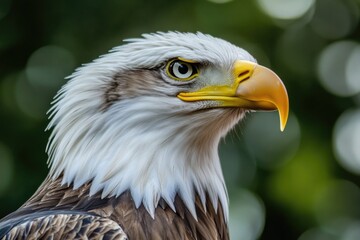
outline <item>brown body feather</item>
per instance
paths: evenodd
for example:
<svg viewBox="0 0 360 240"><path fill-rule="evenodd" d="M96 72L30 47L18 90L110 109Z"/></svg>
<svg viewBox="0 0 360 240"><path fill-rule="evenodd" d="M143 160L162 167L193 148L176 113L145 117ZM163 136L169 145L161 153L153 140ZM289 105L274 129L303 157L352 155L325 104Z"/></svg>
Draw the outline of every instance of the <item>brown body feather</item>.
<svg viewBox="0 0 360 240"><path fill-rule="evenodd" d="M176 213L166 204L164 200L160 200L153 219L142 205L137 209L129 191L125 192L120 197L102 198L99 194L89 197L91 182L73 191L73 186L61 186L61 178L54 180L47 178L34 195L20 208L0 221L0 239L37 239L41 238L62 239L126 239L125 233L130 240L146 239L155 240L160 239L205 240L225 240L229 239L228 231L221 204L216 211L208 198L205 210L198 196L195 201L198 220L196 220L187 209L179 196L175 198Z"/></svg>

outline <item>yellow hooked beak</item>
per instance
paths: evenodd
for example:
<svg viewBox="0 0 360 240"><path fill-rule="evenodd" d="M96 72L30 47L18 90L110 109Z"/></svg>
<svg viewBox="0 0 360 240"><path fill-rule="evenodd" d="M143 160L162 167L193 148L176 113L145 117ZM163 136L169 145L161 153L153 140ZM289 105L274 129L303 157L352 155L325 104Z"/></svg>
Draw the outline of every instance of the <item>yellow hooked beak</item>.
<svg viewBox="0 0 360 240"><path fill-rule="evenodd" d="M237 107L255 110L278 110L280 118L280 128L282 132L285 128L288 117L289 109L289 103L286 89L280 78L271 70L265 67L249 61L237 60L233 66L233 72L234 80L232 85L208 86L194 92L183 92L178 94L178 98L184 101L202 101L211 100L219 102L219 107Z"/></svg>

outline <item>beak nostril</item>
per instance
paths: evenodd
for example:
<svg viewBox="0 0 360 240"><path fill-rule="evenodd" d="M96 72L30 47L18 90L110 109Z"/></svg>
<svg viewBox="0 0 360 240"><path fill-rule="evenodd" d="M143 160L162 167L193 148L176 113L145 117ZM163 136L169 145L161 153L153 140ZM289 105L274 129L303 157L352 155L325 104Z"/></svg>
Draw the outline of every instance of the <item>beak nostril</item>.
<svg viewBox="0 0 360 240"><path fill-rule="evenodd" d="M238 79L240 79L240 81L244 81L250 78L250 74L249 76L250 71L249 70L245 70L247 71L244 71L238 74Z"/></svg>
<svg viewBox="0 0 360 240"><path fill-rule="evenodd" d="M238 75L239 79L240 77L244 77L246 75L251 71L247 70L242 72Z"/></svg>

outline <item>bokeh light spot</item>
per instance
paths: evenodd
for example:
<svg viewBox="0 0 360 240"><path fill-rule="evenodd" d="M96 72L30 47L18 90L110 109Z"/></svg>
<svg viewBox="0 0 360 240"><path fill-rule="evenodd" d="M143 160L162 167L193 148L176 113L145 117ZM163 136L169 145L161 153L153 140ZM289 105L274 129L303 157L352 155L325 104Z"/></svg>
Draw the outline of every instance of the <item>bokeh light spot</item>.
<svg viewBox="0 0 360 240"><path fill-rule="evenodd" d="M26 74L29 81L32 85L37 86L41 86L54 88L58 88L64 81L63 79L72 72L75 66L75 60L73 56L70 52L63 48L56 46L48 45L50 46L45 46L35 51L30 57L27 64L26 70Z"/></svg>
<svg viewBox="0 0 360 240"><path fill-rule="evenodd" d="M262 232L264 227L265 221L265 210L262 201L252 193L250 191L243 189L239 189L236 193L232 194L232 198L230 200L230 218L229 223L230 235L230 239L253 240L258 239Z"/></svg>
<svg viewBox="0 0 360 240"><path fill-rule="evenodd" d="M321 226L316 228L310 229L306 231L300 236L298 240L359 240L360 238L360 222L355 220L347 219L338 224L340 225L339 226L335 226L335 228L330 230Z"/></svg>
<svg viewBox="0 0 360 240"><path fill-rule="evenodd" d="M222 144L219 148L219 155L221 160L221 164L223 169L226 173L225 177L227 184L236 184L236 183L238 179L240 167L240 160L241 158L240 153L237 149L235 144L232 144L228 143L226 144Z"/></svg>
<svg viewBox="0 0 360 240"><path fill-rule="evenodd" d="M354 91L360 92L360 45L358 45L352 52L348 58L345 70L345 74L347 83L350 89L355 89Z"/></svg>
<svg viewBox="0 0 360 240"><path fill-rule="evenodd" d="M320 56L318 66L318 71L320 83L322 84L325 89L334 94L340 96L350 96L354 95L360 91L359 76L354 81L353 77L359 70L359 66L354 66L359 60L359 51L353 52L360 47L356 42L348 41L340 41L342 42L337 42L330 45L324 49Z"/></svg>
<svg viewBox="0 0 360 240"><path fill-rule="evenodd" d="M360 221L356 221L349 223L346 228L342 235L343 235L341 239L344 240L356 240L360 239Z"/></svg>
<svg viewBox="0 0 360 240"><path fill-rule="evenodd" d="M259 0L257 1L262 10L270 16L277 19L285 19L283 20L291 19L295 19L300 17L304 15L313 6L314 2L314 0L300 0L302 1L294 0Z"/></svg>
<svg viewBox="0 0 360 240"><path fill-rule="evenodd" d="M314 228L306 231L297 239L300 240L339 240L338 237L339 236L335 236L332 234L327 232L320 228Z"/></svg>
<svg viewBox="0 0 360 240"><path fill-rule="evenodd" d="M0 143L0 195L8 188L12 178L13 174L13 158L10 152L10 151L4 144Z"/></svg>
<svg viewBox="0 0 360 240"><path fill-rule="evenodd" d="M300 140L300 127L297 119L295 115L291 113L286 127L284 132L281 132L278 127L279 123L279 117L277 112L260 112L252 114L252 115L250 120L246 122L246 126L244 132L244 138L246 146L250 154L256 159L258 166L267 169L273 169L281 166L286 161L290 159L296 152L298 148Z"/></svg>
<svg viewBox="0 0 360 240"><path fill-rule="evenodd" d="M279 57L283 65L289 69L294 72L294 74L302 76L301 79L300 83L304 84L308 83L313 80L313 76L316 71L316 60L320 51L323 47L325 45L323 40L318 36L307 26L297 24L287 29L281 37L277 45L276 49Z"/></svg>
<svg viewBox="0 0 360 240"><path fill-rule="evenodd" d="M232 188L238 188L240 184L240 186L248 186L252 184L255 177L256 171L256 163L254 159L250 156L242 146L242 142L235 141L235 137L230 134L230 136L226 137L225 141L220 144L219 150L219 154L226 184L230 192Z"/></svg>
<svg viewBox="0 0 360 240"><path fill-rule="evenodd" d="M353 183L349 181L343 180L336 180L330 182L320 191L316 202L314 206L315 214L316 218L318 222L327 232L337 235L344 231L345 227L349 225L349 221L352 219L358 219L360 216L360 205L358 204L360 201L360 188Z"/></svg>
<svg viewBox="0 0 360 240"><path fill-rule="evenodd" d="M16 82L15 91L15 97L17 105L22 112L28 116L34 119L40 120L45 118L47 109L50 107L50 102L52 97L54 93L52 91L48 91L46 88L36 87L30 84L24 72L19 74Z"/></svg>
<svg viewBox="0 0 360 240"><path fill-rule="evenodd" d="M73 55L63 48L50 45L41 48L35 51L28 60L26 68L24 73L20 73L16 83L15 94L17 103L22 112L31 117L37 119L42 119L46 117L46 112L50 105L51 100L60 86L65 82L65 77L69 75L74 70L75 62Z"/></svg>
<svg viewBox="0 0 360 240"><path fill-rule="evenodd" d="M360 174L360 113L360 109L354 110L348 110L341 115L337 121L334 128L333 141L334 149L337 159L342 166L349 171L353 173Z"/></svg>
<svg viewBox="0 0 360 240"><path fill-rule="evenodd" d="M311 25L315 32L321 36L328 39L337 39L345 36L351 33L354 29L358 22L359 18L359 10L355 2L351 0L317 0L316 5L316 9L312 20Z"/></svg>

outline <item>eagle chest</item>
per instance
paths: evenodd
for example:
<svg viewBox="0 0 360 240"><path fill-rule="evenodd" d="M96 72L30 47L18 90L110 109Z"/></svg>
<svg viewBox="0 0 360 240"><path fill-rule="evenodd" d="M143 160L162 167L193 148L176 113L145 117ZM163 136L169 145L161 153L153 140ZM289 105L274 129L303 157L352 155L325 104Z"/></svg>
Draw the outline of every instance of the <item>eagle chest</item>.
<svg viewBox="0 0 360 240"><path fill-rule="evenodd" d="M115 199L111 200L111 207L107 206L103 208L93 211L99 214L104 214L116 222L118 222L130 239L151 239L155 240L159 239L208 240L224 240L229 239L227 224L223 215L222 207L220 204L216 212L209 200L205 210L199 198L196 198L197 221L192 215L178 196L175 199L175 203L176 213L169 207L164 200L160 200L159 204L155 211L154 220L142 205L137 209L128 191Z"/></svg>
<svg viewBox="0 0 360 240"><path fill-rule="evenodd" d="M118 197L102 198L99 193L89 197L90 183L74 190L72 185L68 186L61 185L61 178L54 181L48 178L34 195L19 209L8 217L11 219L30 213L37 212L37 219L44 217L49 219L44 225L44 220L36 226L33 223L32 228L37 229L46 224L50 227L54 227L50 222L57 222L57 219L49 216L56 216L63 215L70 211L78 214L74 218L77 222L82 221L83 225L91 221L99 219L96 228L104 231L109 228L108 235L112 235L109 226L117 223L130 240L140 240L145 239L154 240L163 239L202 240L224 240L229 239L227 224L224 217L222 206L220 203L216 212L209 199L207 199L206 210L199 197L196 197L195 205L196 203L197 221L193 216L182 201L180 197L176 196L174 202L176 213L161 199L156 209L154 218L152 218L143 205L137 208L132 198L131 194L128 190ZM77 236L83 229L76 230L76 225L68 231ZM59 221L63 221L63 217L59 217ZM114 235L109 238L113 239Z"/></svg>

